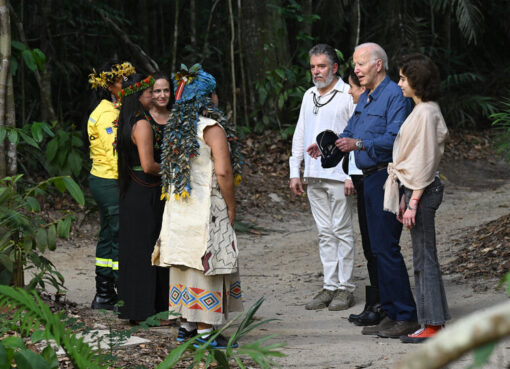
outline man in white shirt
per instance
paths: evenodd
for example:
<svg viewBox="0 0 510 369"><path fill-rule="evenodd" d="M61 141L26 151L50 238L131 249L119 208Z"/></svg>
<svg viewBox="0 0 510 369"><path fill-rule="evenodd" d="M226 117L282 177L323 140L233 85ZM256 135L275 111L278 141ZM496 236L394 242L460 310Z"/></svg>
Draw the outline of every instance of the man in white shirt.
<svg viewBox="0 0 510 369"><path fill-rule="evenodd" d="M347 309L354 304L352 276L354 264L354 241L352 221L352 199L350 195L355 192L351 181L342 170L341 165L326 169L321 166L321 160L312 159L305 151L310 144L314 143L317 135L324 130L332 130L338 135L343 131L354 110L353 98L348 94L349 85L342 81L338 74L339 61L335 51L330 45L318 44L309 51L312 78L315 86L307 90L304 94L299 117L292 141L292 155L289 160L290 168L290 188L294 194L303 196L304 192L300 174L301 161L305 161L304 180L307 184L307 193L314 218L318 229L320 258L323 265L324 278L323 289L309 302L305 305L305 309L312 310L326 308L335 311Z"/></svg>

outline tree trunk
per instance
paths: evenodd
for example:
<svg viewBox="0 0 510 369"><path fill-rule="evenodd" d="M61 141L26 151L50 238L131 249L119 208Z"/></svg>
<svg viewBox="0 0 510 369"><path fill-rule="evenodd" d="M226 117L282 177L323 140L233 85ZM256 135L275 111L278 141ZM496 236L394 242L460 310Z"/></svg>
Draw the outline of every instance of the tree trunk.
<svg viewBox="0 0 510 369"><path fill-rule="evenodd" d="M244 121L244 125L249 125L248 116L247 90L246 83L245 71L244 62L244 57L242 41L242 36L241 23L239 20L242 19L242 4L241 0L237 0L238 7L238 33L237 31L238 37L239 61L240 65L241 79L242 91L243 105Z"/></svg>
<svg viewBox="0 0 510 369"><path fill-rule="evenodd" d="M311 0L303 0L303 4L302 7L304 15L305 16L309 18L312 16L313 12L313 1ZM306 34L311 36L313 34L312 29L312 22L303 22L301 28L302 26L303 30ZM310 49L313 45L312 44L312 40L302 40L299 42L303 43L306 48L306 49Z"/></svg>
<svg viewBox="0 0 510 369"><path fill-rule="evenodd" d="M261 81L265 75L265 71L273 70L279 65L289 62L286 25L283 17L274 10L267 6L269 2L277 6L281 6L281 0L273 0L266 3L261 3L253 1L248 1L243 3L243 17L242 21L243 35L243 43L244 47L252 56L246 60L247 73L252 77L252 82Z"/></svg>
<svg viewBox="0 0 510 369"><path fill-rule="evenodd" d="M193 50L196 50L197 43L196 22L196 4L195 0L190 0L189 5L190 3L190 24L191 32L190 39Z"/></svg>
<svg viewBox="0 0 510 369"><path fill-rule="evenodd" d="M288 49L287 30L286 24L284 18L275 10L267 6L267 3L261 3L253 1L243 2L242 27L243 31L242 40L244 52L251 57L245 59L246 73L248 77L248 84L253 90L251 96L251 103L253 104L256 92L255 87L257 83L264 80L267 71L272 71L278 67L283 65L287 65L291 62ZM276 120L278 119L274 112L265 107L261 114L269 117L270 116ZM272 0L270 3L277 6L281 6L283 1L277 0Z"/></svg>
<svg viewBox="0 0 510 369"><path fill-rule="evenodd" d="M176 70L177 47L178 40L179 22L179 5L180 1L179 0L175 0L175 9L174 22L173 43L172 55L171 72L177 71Z"/></svg>
<svg viewBox="0 0 510 369"><path fill-rule="evenodd" d="M51 91L51 79L50 81L51 74L49 70L49 64L48 55L46 54L47 59L45 65L46 67L44 73L40 73L38 69L33 72L39 87L41 99L41 115L43 120L48 120L52 121L57 119L56 114L52 104ZM30 49L25 34L23 24L20 19L16 14L11 6L9 6L10 12L16 24L21 42L24 43L27 48ZM42 51L46 53L48 47L41 46ZM45 45L43 41L41 45Z"/></svg>
<svg viewBox="0 0 510 369"><path fill-rule="evenodd" d="M202 56L200 62L202 64L206 57L206 53L208 49L208 35L209 35L212 22L213 16L215 9L219 2L219 0L214 0L213 4L212 4L209 16L206 32L205 31L204 43L202 51Z"/></svg>
<svg viewBox="0 0 510 369"><path fill-rule="evenodd" d="M5 116L6 120L6 125L15 128L16 126L15 114L14 95L13 82L13 78L11 73L9 73L8 78L7 84L6 107L6 112ZM11 176L17 174L17 150L16 145L8 141L7 144L7 156L6 160L7 168L7 175Z"/></svg>
<svg viewBox="0 0 510 369"><path fill-rule="evenodd" d="M11 52L10 18L6 0L0 0L0 59L1 57L0 66L0 126L6 126L7 121L6 117L8 88L7 84L8 81ZM7 176L7 165L5 153L5 144L8 140L2 140L0 143L0 178Z"/></svg>
<svg viewBox="0 0 510 369"><path fill-rule="evenodd" d="M50 22L49 18L52 11L52 0L46 0L44 5L40 6L41 14L40 21L42 22L41 27L41 49L46 56L45 68L41 72L40 85L39 83L41 100L41 117L43 121L54 121L58 119L54 109L52 101L51 69L52 63L52 52L53 48L49 30L50 28Z"/></svg>
<svg viewBox="0 0 510 369"><path fill-rule="evenodd" d="M232 0L228 0L229 15L231 30L230 50L231 66L232 88L232 92L233 116L232 121L235 126L237 123L237 89L236 85L235 64L235 58L234 54L235 44L235 25L232 6Z"/></svg>

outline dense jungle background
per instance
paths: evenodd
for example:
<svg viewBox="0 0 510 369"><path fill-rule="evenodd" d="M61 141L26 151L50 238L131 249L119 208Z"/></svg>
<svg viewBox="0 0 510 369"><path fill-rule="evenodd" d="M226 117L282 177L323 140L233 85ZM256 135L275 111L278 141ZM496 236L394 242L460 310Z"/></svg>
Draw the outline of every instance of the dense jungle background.
<svg viewBox="0 0 510 369"><path fill-rule="evenodd" d="M2 1L9 11L2 14L2 77L0 81L4 105L0 125L14 125L19 128L38 122L47 122L59 138L48 147L49 136L44 135L45 156L34 155L31 145L19 135L8 140L1 139L0 176L21 170L30 173L73 173L82 184L87 172L87 148L76 133L89 114L89 89L87 78L92 69L111 59L131 61L141 71L175 71L183 63L189 65L199 62L217 78L221 106L232 114L241 134L258 133L269 130L285 138L291 136L299 111L302 94L310 85L307 50L315 43L324 42L333 45L345 56L342 71L348 67L355 44L369 41L380 43L388 53L392 77L396 79L394 60L404 53L419 51L432 57L440 67L443 81L441 105L450 128L488 128L491 123L490 115L505 110L505 99L510 96L510 64L505 50L510 41L510 1L446 0L411 1L407 0L374 1L370 0L271 0L267 1L215 0L148 0L132 1L48 0L40 1ZM11 152L19 138L17 167Z"/></svg>
<svg viewBox="0 0 510 369"><path fill-rule="evenodd" d="M89 327L98 324L125 331L125 324L88 309L93 295L93 251L98 228L97 209L86 188L89 170L88 145L81 132L91 110L88 75L107 60L130 61L143 73L176 72L182 63L188 66L198 62L216 77L220 106L234 119L242 142L245 160L243 184L236 191L239 219L235 226L246 249L242 266L247 304L264 295L267 299L262 318L282 318L267 331L281 333L289 340L287 367L326 367L340 363L346 367L363 360L359 367L387 368L389 362L399 360L411 348L379 342L369 352L357 350L359 331L336 316L305 315L298 300L310 296L321 280L318 260L310 260L317 237L306 199L292 195L288 189L288 161L292 136L303 94L311 84L307 52L315 43L329 43L343 55L341 72L348 70L355 45L365 42L378 42L388 53L391 77L397 81L396 59L405 53L420 52L429 55L439 66L442 79L441 107L451 133L441 168L447 190L447 199L438 218L440 254L457 318L508 298L495 287L504 274L510 286L510 216L509 211L510 167L499 154L510 160L510 66L507 49L510 44L510 0L489 1L475 0L135 0L0 0L0 285L26 286L28 291L36 288L55 311L62 309ZM166 368L163 360L176 345L174 330L137 332L151 342L117 353L118 365ZM17 351L32 333L26 324L24 339L14 342L19 330L17 319L34 298L8 297L6 286L0 286L0 364L2 368L2 349ZM510 367L506 343L496 356L492 368ZM76 358L67 352L70 358L60 357L52 367L69 368ZM361 286L366 278L362 261L357 266L357 282ZM337 338L352 344L342 351L332 344ZM10 316L3 307L10 304L16 308ZM473 292L465 293L468 283L474 283ZM39 319L49 333L51 324ZM282 306L292 314L280 316ZM359 291L356 299L361 305L364 298ZM410 252L408 247L406 257L409 266ZM190 359L179 367L189 367ZM41 291L51 289L51 296Z"/></svg>

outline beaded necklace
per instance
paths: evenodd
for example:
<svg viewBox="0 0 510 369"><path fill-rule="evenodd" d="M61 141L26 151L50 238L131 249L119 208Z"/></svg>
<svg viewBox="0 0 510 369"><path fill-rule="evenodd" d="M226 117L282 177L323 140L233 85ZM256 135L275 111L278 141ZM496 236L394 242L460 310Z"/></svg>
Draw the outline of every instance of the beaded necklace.
<svg viewBox="0 0 510 369"><path fill-rule="evenodd" d="M329 99L329 100L323 103L320 103L315 93L316 92L312 92L313 96L314 107L313 110L313 114L317 115L320 108L328 104L332 101L336 94L337 94L338 90L334 90L334 91L332 95ZM320 100L320 95L319 98Z"/></svg>

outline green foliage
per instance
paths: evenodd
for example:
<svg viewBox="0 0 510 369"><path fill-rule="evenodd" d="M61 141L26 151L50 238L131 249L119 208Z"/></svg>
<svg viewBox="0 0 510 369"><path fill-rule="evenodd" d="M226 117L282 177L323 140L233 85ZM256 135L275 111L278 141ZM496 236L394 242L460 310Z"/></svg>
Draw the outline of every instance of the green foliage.
<svg viewBox="0 0 510 369"><path fill-rule="evenodd" d="M48 176L65 175L71 175L78 177L83 174L84 167L83 154L82 149L84 145L79 131L75 130L74 125L63 129L55 120L51 125L45 122L34 122L30 124L26 124L21 128L6 126L0 126L0 141L6 138L12 143L18 145L17 152L20 159L20 165L25 173L38 172L42 169ZM42 148L45 148L44 155L41 155Z"/></svg>
<svg viewBox="0 0 510 369"><path fill-rule="evenodd" d="M278 128L284 137L293 133L303 95L311 81L311 75L308 69L308 42L315 41L313 37L302 30L303 26L312 24L321 18L316 14L304 15L302 5L293 0L283 5L270 4L266 6L273 9L288 22L296 22L301 30L297 32L298 47L294 52L297 56L298 64L290 60L274 69L265 71L265 76L263 80L256 83L255 88L258 97L257 104L257 111L253 115L260 115L261 119L257 121L253 127L253 131L259 133L265 130ZM265 43L264 52L276 47L274 43ZM277 126L273 126L276 119Z"/></svg>
<svg viewBox="0 0 510 369"><path fill-rule="evenodd" d="M506 98L501 103L501 111L494 113L490 116L493 120L493 126L499 131L498 140L498 152L503 153L507 161L510 161L510 99Z"/></svg>
<svg viewBox="0 0 510 369"><path fill-rule="evenodd" d="M476 44L480 36L479 31L483 26L484 17L479 7L481 4L475 0L429 0L436 11L444 12L450 8L454 13L460 30L469 43L473 43Z"/></svg>
<svg viewBox="0 0 510 369"><path fill-rule="evenodd" d="M70 129L58 129L54 137L47 144L45 153L49 166L49 174L54 175L57 173L72 174L77 177L79 176L83 168L82 154L80 150L83 144L79 131L75 131L72 126Z"/></svg>
<svg viewBox="0 0 510 369"><path fill-rule="evenodd" d="M509 272L504 276L503 281L506 285L506 290L508 295L510 296L510 272Z"/></svg>
<svg viewBox="0 0 510 369"><path fill-rule="evenodd" d="M22 60L29 70L33 72L38 71L36 70L44 71L46 59L46 55L38 48L32 49L28 48L25 44L17 41L12 41L11 44L13 49L18 52L14 52L11 61L12 65L10 70L13 75L16 75L19 63L16 57L17 55Z"/></svg>
<svg viewBox="0 0 510 369"><path fill-rule="evenodd" d="M53 313L34 291L30 293L25 290L6 286L0 286L0 307L8 307L10 318L2 320L1 328L7 325L7 329L15 330L25 337L31 337L32 343L54 340L55 344L63 348L72 364L77 369L105 369L113 366L112 357L101 353L98 349L94 349L75 334L73 325L75 321L66 317L63 312ZM229 360L233 359L242 369L246 368L242 361L241 356L249 356L263 369L275 367L276 365L271 358L285 356L279 350L283 345L279 343L266 345L265 342L274 336L265 337L254 342L242 345L238 349L228 348L224 351L212 349L206 343L189 352L198 336L176 347L156 368L161 369L167 369L172 368L185 357L193 357L193 362L189 368L199 367L201 362L208 368L214 362L218 369L229 369ZM22 338L10 335L0 341L0 368L10 368L14 362L20 368L58 368L58 360L54 351L49 344L40 355L27 349ZM273 319L255 322L254 315L263 302L262 297L248 310L234 335L229 339L231 343L243 337L251 331ZM210 341L232 324L233 320L221 330L211 336ZM159 318L155 316L145 324L152 324L157 323Z"/></svg>
<svg viewBox="0 0 510 369"><path fill-rule="evenodd" d="M50 261L40 254L46 251L55 249L57 236L67 238L69 234L73 216L69 212L56 220L46 220L41 214L41 201L48 196L50 188L55 188L61 193L68 192L80 205L84 205L84 196L80 188L72 178L65 176L53 177L40 182L34 186L29 186L22 181L23 175L1 178L0 181L0 283L7 284L11 282L18 286L23 286L23 271L26 267L36 269L34 276L27 286L31 288L38 286L45 288L45 282L50 282L58 291L63 285L63 276L56 271Z"/></svg>
<svg viewBox="0 0 510 369"><path fill-rule="evenodd" d="M274 337L274 335L264 337L254 342L241 345L237 348L227 347L226 351L215 350L207 345L211 342L234 322L239 319L242 315L240 314L221 329L212 334L208 341L200 346L192 353L193 361L190 367L194 368L198 368L201 362L205 363L204 367L209 368L211 363L215 363L218 369L229 369L229 360L233 359L241 369L247 369L241 360L242 356L249 356L258 364L261 369L273 368L276 364L273 360L274 357L281 357L286 356L278 349L284 346L282 343L266 344L268 340ZM229 339L229 345L237 341L248 334L248 333L262 325L276 319L270 319L258 322L253 317L265 299L261 298L244 314L244 317L236 331ZM183 344L171 352L170 355L155 369L166 369L171 368L181 359L187 349L190 348L198 336Z"/></svg>
<svg viewBox="0 0 510 369"><path fill-rule="evenodd" d="M455 74L450 74L441 82L441 96L440 103L443 114L450 125L459 128L471 128L477 126L480 117L489 118L496 110L495 102L492 97L477 93L477 86L483 85L484 79L480 74L471 72L463 72Z"/></svg>
<svg viewBox="0 0 510 369"><path fill-rule="evenodd" d="M473 355L473 364L472 364L466 369L472 369L481 368L487 364L490 358L490 357L497 345L497 343L496 342L492 342L485 345L474 350Z"/></svg>
<svg viewBox="0 0 510 369"><path fill-rule="evenodd" d="M88 344L84 343L82 338L78 338L66 325L70 323L63 312L53 313L34 291L30 293L22 289L17 289L6 286L0 286L0 306L9 306L13 315L12 320L20 323L18 330L24 336L32 336L32 331L37 329L42 325L45 331L36 338L48 340L54 340L56 344L64 349L74 367L91 369L106 368L104 358L98 351L91 348ZM20 368L54 368L56 356L52 348L47 345L41 356L31 351L30 355L24 348L23 339L15 337L9 341L5 338L0 342L6 352L3 356L0 349L0 358L7 358L2 364L10 365L13 359ZM25 354L16 356L17 349L21 349Z"/></svg>

